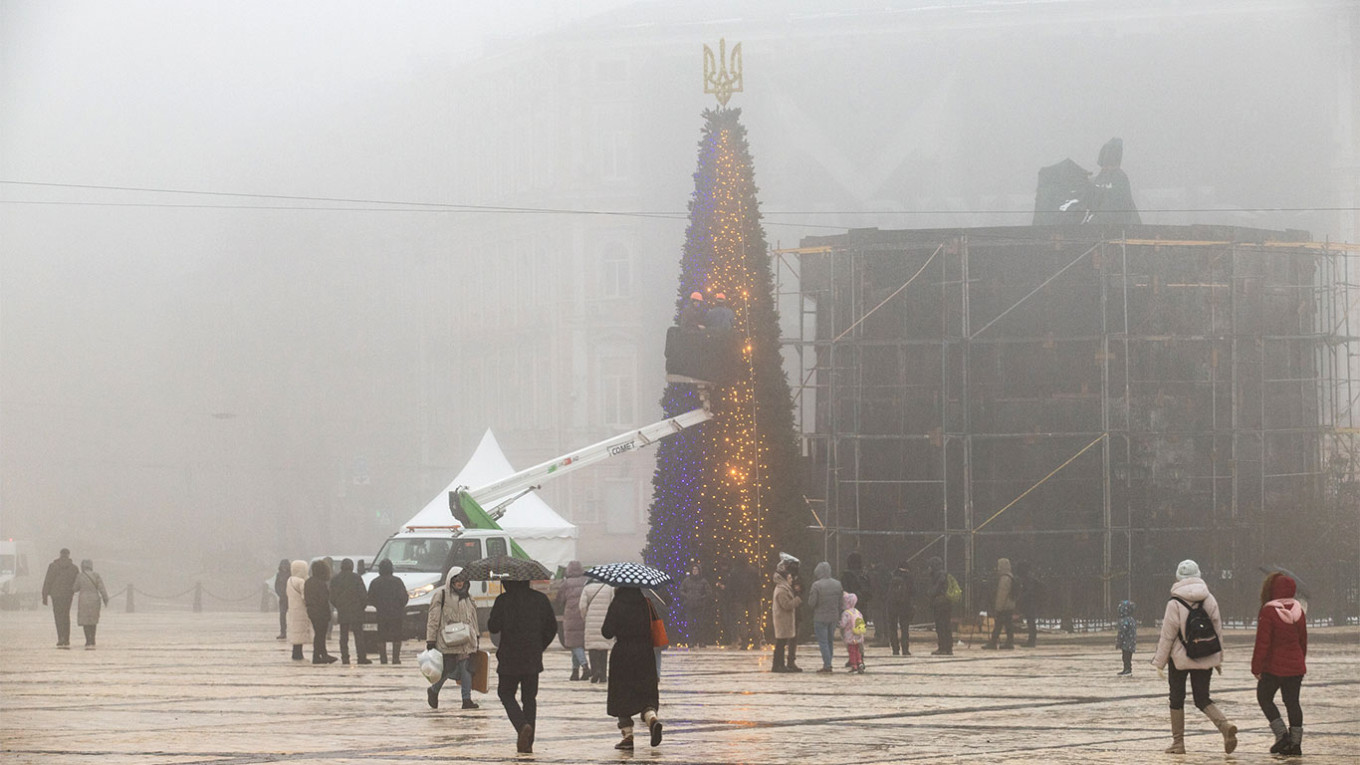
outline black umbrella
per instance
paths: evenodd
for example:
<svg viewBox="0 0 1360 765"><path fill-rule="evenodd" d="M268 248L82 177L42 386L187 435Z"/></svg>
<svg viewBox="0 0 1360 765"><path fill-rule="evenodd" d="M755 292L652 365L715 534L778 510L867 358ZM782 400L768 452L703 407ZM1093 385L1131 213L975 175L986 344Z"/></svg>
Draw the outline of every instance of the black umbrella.
<svg viewBox="0 0 1360 765"><path fill-rule="evenodd" d="M495 556L477 560L466 565L459 576L472 581L502 580L521 581L546 580L551 578L551 573L537 561L506 556Z"/></svg>
<svg viewBox="0 0 1360 765"><path fill-rule="evenodd" d="M604 564L590 568L584 573L591 578L615 586L654 588L674 581L666 572L639 563L623 562Z"/></svg>

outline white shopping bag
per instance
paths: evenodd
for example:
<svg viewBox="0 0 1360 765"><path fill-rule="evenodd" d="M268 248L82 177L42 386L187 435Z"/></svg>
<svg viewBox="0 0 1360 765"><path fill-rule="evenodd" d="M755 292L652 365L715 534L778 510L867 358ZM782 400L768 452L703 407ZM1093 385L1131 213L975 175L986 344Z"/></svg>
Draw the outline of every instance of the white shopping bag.
<svg viewBox="0 0 1360 765"><path fill-rule="evenodd" d="M418 654L416 658L421 672L431 684L436 682L443 676L443 658L441 652L436 649L428 649Z"/></svg>

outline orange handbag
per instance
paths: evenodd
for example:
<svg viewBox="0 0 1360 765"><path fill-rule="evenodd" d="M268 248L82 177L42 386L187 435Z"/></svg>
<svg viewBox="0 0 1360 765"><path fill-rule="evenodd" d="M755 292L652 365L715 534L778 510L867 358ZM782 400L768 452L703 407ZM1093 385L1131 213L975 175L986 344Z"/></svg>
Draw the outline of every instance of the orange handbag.
<svg viewBox="0 0 1360 765"><path fill-rule="evenodd" d="M666 648L669 644L668 637L664 622L656 612L650 601L648 603L652 641L653 648Z"/></svg>

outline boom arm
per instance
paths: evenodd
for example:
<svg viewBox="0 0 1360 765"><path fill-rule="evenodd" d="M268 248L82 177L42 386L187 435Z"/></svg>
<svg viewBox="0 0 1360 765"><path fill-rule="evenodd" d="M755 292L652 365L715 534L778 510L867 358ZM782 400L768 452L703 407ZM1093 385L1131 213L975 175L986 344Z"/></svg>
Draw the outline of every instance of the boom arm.
<svg viewBox="0 0 1360 765"><path fill-rule="evenodd" d="M539 488L542 483L583 467L648 446L662 438L711 419L713 415L705 408L699 408L602 441L526 469L482 487L451 492L450 501L451 508L460 504L476 528L499 528L495 516L482 510L482 506L491 504L531 489ZM471 500L477 510L473 511L465 500Z"/></svg>

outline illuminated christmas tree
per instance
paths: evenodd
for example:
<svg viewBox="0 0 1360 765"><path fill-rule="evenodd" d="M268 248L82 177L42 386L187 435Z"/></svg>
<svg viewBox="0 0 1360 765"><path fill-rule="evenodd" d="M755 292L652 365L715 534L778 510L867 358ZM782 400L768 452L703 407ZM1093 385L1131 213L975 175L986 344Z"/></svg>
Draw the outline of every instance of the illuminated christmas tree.
<svg viewBox="0 0 1360 765"><path fill-rule="evenodd" d="M725 294L735 314L734 331L740 338L745 369L738 383L713 387L711 397L712 421L666 438L659 444L645 560L681 580L696 560L710 573L715 562L749 562L759 574L762 604L754 606L763 625L769 597L768 577L779 550L804 550L809 518L804 509L790 391L782 366L771 262L761 223L752 163L738 109L706 110L677 294L676 315L691 293ZM669 383L661 402L667 417L700 407L699 391L693 384ZM681 610L676 607L671 614L680 635L692 634Z"/></svg>

